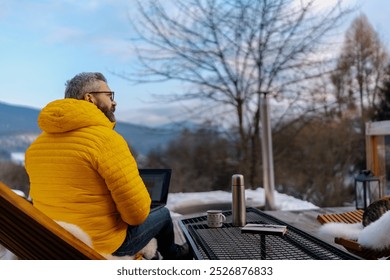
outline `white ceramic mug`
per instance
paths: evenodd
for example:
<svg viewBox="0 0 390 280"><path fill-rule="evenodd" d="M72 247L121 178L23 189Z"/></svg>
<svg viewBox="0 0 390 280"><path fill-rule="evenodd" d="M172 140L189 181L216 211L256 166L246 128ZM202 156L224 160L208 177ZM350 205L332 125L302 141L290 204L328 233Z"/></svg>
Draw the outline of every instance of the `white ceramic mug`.
<svg viewBox="0 0 390 280"><path fill-rule="evenodd" d="M208 210L207 213L207 222L209 227L217 228L218 227L222 227L223 223L226 221L226 217L222 214L222 210Z"/></svg>

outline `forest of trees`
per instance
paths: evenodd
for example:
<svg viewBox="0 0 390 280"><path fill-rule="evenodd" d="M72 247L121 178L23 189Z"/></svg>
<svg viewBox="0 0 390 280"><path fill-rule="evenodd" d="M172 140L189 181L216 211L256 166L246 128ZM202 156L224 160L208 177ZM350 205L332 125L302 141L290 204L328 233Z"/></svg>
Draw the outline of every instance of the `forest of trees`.
<svg viewBox="0 0 390 280"><path fill-rule="evenodd" d="M171 12L159 1L142 2L138 7L140 17L134 25L140 36L136 39L143 44L135 45L139 60L139 70L126 76L128 80L136 82L149 82L176 80L183 84L183 91L172 94L169 100L193 100L204 104L202 108L223 108L217 112L211 109L201 116L205 123L196 130L186 130L164 150L153 151L148 157L146 166L169 166L175 169L173 191L185 191L219 189L229 190L231 175L235 173L244 174L248 187L256 188L263 185L261 152L260 94L266 91L273 96L271 117L276 190L307 200L319 206L339 206L354 200L353 178L360 170L365 168L365 125L367 121L388 119L389 59L387 50L364 14L355 17L344 35L343 44L336 44L335 35L344 21L354 13L353 8L343 6L340 0L333 5L322 8L319 1L304 1L299 5L290 0L264 1L246 0L232 1L228 0L212 1L191 0L172 3L168 6Z"/></svg>
<svg viewBox="0 0 390 280"><path fill-rule="evenodd" d="M125 79L139 83L177 81L183 85L180 91L164 97L166 101L194 101L202 110L203 114L197 119L188 119L200 123L196 129L186 129L164 149L154 149L140 163L140 167L169 167L173 169L172 192L230 190L231 174L240 173L244 175L247 187L255 188L263 186L261 151L262 128L260 95L265 92L271 95L271 116L276 190L311 202L319 206L339 206L354 200L353 179L360 169L365 169L365 147L364 128L366 122L390 119L390 65L388 51L364 14L355 15L340 43L340 29L356 10L349 7L344 7L341 0L324 8L318 0L299 1L287 0L264 1L256 0L189 0L185 1L143 1L138 4L138 17L131 21L139 36L133 41L139 64L133 72L120 75Z"/></svg>

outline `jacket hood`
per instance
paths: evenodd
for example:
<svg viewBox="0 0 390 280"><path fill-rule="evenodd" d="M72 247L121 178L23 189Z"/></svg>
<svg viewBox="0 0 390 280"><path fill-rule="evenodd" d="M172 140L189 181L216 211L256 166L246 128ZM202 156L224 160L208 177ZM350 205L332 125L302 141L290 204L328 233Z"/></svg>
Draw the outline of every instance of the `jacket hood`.
<svg viewBox="0 0 390 280"><path fill-rule="evenodd" d="M69 98L58 100L49 103L40 113L38 119L39 128L48 133L61 133L89 126L105 126L113 129L115 122L111 122L95 104L83 100L79 100Z"/></svg>

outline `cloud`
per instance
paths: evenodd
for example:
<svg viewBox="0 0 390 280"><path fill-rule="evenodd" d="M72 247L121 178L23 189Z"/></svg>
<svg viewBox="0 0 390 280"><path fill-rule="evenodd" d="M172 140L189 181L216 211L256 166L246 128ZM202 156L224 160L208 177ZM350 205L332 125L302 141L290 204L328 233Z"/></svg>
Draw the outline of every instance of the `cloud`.
<svg viewBox="0 0 390 280"><path fill-rule="evenodd" d="M177 106L173 105L166 106L160 105L162 106L140 107L134 108L134 109L118 111L115 113L118 120L121 121L142 125L153 127L168 124L174 122L178 122L183 121L182 117L183 109L178 104Z"/></svg>
<svg viewBox="0 0 390 280"><path fill-rule="evenodd" d="M314 2L315 7L321 10L327 9L334 6L339 2L345 7L346 6L357 2L357 0L341 0L343 1L337 0L328 0L324 1L318 0ZM308 5L310 2L313 2L313 0L295 0L293 5L297 7L304 6Z"/></svg>
<svg viewBox="0 0 390 280"><path fill-rule="evenodd" d="M56 48L67 49L71 51L79 49L80 52L84 51L95 55L99 55L112 58L118 62L126 62L131 59L134 55L130 47L130 42L127 38L131 36L130 25L128 17L128 1L122 0L115 1L103 0L85 0L81 1L75 0L41 1L18 1L4 0L0 12L0 20L2 27L0 41L20 42L22 40L31 47L48 48Z"/></svg>
<svg viewBox="0 0 390 280"><path fill-rule="evenodd" d="M114 0L116 1L110 0L81 0L83 1L77 0L59 0L55 1L58 2L63 6L71 6L75 9L77 9L88 12L94 12L107 9L109 7L115 9L122 9L129 6L129 1L127 0Z"/></svg>
<svg viewBox="0 0 390 280"><path fill-rule="evenodd" d="M57 44L70 43L81 42L85 40L86 34L83 30L65 26L61 26L57 27L54 27L48 32L44 38L44 42L46 43L53 44Z"/></svg>
<svg viewBox="0 0 390 280"><path fill-rule="evenodd" d="M107 3L107 1L91 0L85 0L81 1L77 0L65 0L61 1L58 1L64 5L70 5L76 8L80 9L84 11L92 12L97 10Z"/></svg>
<svg viewBox="0 0 390 280"><path fill-rule="evenodd" d="M104 36L106 37L97 37L92 40L95 42L102 54L113 56L120 60L122 61L120 62L127 61L133 59L135 54L134 53L130 45L130 42L124 38L114 37L110 37Z"/></svg>

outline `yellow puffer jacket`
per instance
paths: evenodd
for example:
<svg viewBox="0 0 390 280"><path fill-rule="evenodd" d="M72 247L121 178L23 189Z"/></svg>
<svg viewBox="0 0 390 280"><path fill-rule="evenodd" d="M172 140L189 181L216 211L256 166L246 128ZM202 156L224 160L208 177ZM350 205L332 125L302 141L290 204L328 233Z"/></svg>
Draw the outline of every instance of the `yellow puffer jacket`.
<svg viewBox="0 0 390 280"><path fill-rule="evenodd" d="M138 168L125 140L118 133L113 130L115 123L111 123L105 115L93 104L83 100L69 99L61 99L48 104L39 115L38 122L43 132L32 144L26 152L26 167L30 180L30 193L34 206L55 220L77 225L90 235L95 249L101 253L112 254L125 240L127 225L137 225L142 223L149 215L151 198L138 172Z"/></svg>

